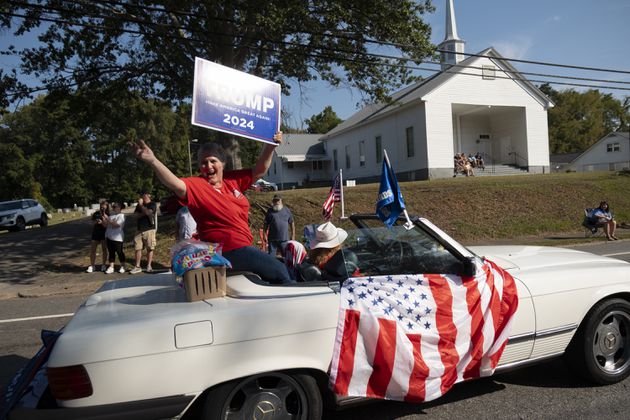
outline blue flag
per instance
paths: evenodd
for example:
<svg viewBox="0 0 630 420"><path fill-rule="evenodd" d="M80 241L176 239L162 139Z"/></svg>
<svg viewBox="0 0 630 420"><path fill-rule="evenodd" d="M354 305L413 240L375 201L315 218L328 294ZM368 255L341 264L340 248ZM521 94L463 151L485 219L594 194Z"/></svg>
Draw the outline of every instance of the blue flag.
<svg viewBox="0 0 630 420"><path fill-rule="evenodd" d="M405 208L405 204L394 173L392 169L388 163L388 159L383 159L383 167L380 184L379 192L376 205L376 215L389 227L391 227Z"/></svg>

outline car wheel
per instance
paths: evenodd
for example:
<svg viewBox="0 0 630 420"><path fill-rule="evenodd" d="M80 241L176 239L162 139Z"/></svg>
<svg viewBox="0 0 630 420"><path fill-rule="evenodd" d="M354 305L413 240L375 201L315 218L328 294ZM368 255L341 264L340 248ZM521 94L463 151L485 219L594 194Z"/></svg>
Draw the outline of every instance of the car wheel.
<svg viewBox="0 0 630 420"><path fill-rule="evenodd" d="M48 217L46 213L42 213L40 219L40 224L39 222L40 227L47 227L48 225Z"/></svg>
<svg viewBox="0 0 630 420"><path fill-rule="evenodd" d="M19 216L16 220L16 225L15 223L14 230L17 231L21 231L25 229L26 227L25 219L21 216Z"/></svg>
<svg viewBox="0 0 630 420"><path fill-rule="evenodd" d="M597 384L605 385L619 382L630 375L630 305L627 301L620 299L612 299L598 303L593 307L578 330L569 346L567 354L567 360L572 367L586 379Z"/></svg>
<svg viewBox="0 0 630 420"><path fill-rule="evenodd" d="M322 396L314 378L308 375L300 374L287 374L279 372L274 372L252 376L222 384L210 390L206 398L203 411L203 420L260 419L270 420L274 419L319 420L322 415Z"/></svg>

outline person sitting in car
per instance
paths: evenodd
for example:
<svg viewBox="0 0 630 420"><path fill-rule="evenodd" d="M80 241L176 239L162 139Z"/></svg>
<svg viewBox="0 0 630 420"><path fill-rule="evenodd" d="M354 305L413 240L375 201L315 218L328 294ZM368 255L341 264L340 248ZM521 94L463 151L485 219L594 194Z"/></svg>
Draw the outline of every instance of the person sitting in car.
<svg viewBox="0 0 630 420"><path fill-rule="evenodd" d="M355 261L346 261L347 257L344 251L342 251L342 245L349 234L343 229L335 227L332 222L327 222L318 226L315 230L315 235L310 241L310 249L307 257L305 261L297 266L297 281L342 281L351 276L359 275L357 265Z"/></svg>

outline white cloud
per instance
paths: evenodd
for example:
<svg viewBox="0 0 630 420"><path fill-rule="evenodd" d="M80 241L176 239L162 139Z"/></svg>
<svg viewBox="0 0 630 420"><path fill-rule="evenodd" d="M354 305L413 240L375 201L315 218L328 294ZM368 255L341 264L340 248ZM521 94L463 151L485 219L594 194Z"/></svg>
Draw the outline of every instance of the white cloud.
<svg viewBox="0 0 630 420"><path fill-rule="evenodd" d="M510 41L505 40L499 41L494 41L491 45L502 55L507 58L522 59L526 58L529 51L533 45L533 40L530 38L524 37L520 37Z"/></svg>
<svg viewBox="0 0 630 420"><path fill-rule="evenodd" d="M562 19L561 16L557 15L553 15L555 16L547 17L549 18L545 19L545 23L552 23L560 21Z"/></svg>

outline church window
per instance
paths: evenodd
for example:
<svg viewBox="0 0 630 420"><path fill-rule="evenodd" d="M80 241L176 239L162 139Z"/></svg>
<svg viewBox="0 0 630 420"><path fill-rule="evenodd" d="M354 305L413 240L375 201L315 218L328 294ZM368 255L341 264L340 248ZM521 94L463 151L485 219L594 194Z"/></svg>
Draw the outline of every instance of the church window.
<svg viewBox="0 0 630 420"><path fill-rule="evenodd" d="M362 139L359 143L359 165L361 166L365 166L366 161L365 154L365 141L363 140Z"/></svg>
<svg viewBox="0 0 630 420"><path fill-rule="evenodd" d="M351 167L350 152L350 147L351 146L347 145L345 147L345 153L346 169L348 169Z"/></svg>
<svg viewBox="0 0 630 420"><path fill-rule="evenodd" d="M482 68L482 78L485 80L494 80L496 76L496 70L495 66L491 65L483 65Z"/></svg>
<svg viewBox="0 0 630 420"><path fill-rule="evenodd" d="M410 158L415 157L414 139L413 127L409 127L407 128L406 129L406 135L407 157Z"/></svg>
<svg viewBox="0 0 630 420"><path fill-rule="evenodd" d="M376 158L376 163L381 163L383 158L382 147L382 140L381 136L376 136L375 140Z"/></svg>

